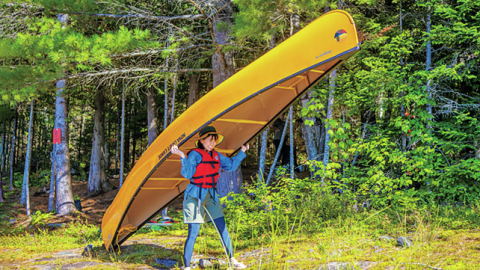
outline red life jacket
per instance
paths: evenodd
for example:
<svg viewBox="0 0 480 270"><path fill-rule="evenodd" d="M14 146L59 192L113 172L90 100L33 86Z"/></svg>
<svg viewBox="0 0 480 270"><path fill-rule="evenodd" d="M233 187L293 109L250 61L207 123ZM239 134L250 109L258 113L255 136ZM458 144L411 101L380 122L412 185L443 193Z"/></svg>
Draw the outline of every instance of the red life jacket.
<svg viewBox="0 0 480 270"><path fill-rule="evenodd" d="M200 163L196 166L196 171L191 180L191 183L199 187L206 188L215 188L216 186L217 180L219 176L220 160L218 153L214 150L212 150L212 156L206 151L198 148L190 150L196 152L202 155L202 159Z"/></svg>

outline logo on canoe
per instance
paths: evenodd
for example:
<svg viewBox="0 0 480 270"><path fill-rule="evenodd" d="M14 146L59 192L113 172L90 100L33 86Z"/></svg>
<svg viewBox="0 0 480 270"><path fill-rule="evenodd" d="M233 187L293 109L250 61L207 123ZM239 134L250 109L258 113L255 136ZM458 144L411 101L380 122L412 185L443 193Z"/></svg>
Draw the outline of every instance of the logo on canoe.
<svg viewBox="0 0 480 270"><path fill-rule="evenodd" d="M165 149L164 150L159 156L158 156L160 160L167 154L170 152L172 146L174 145L178 145L181 141L183 139L187 136L186 135L184 132L180 137L178 137L175 141L170 144L170 146Z"/></svg>
<svg viewBox="0 0 480 270"><path fill-rule="evenodd" d="M218 156L215 156L215 158L218 162Z"/></svg>
<svg viewBox="0 0 480 270"><path fill-rule="evenodd" d="M335 38L337 42L342 43L344 42L347 37L347 32L345 30L341 29L342 30L338 30L335 34L334 38Z"/></svg>

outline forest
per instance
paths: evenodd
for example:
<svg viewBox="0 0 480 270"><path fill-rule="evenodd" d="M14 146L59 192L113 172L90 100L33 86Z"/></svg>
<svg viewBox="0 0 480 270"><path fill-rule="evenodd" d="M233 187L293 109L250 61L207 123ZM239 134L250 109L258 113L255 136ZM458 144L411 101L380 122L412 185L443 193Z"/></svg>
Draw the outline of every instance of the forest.
<svg viewBox="0 0 480 270"><path fill-rule="evenodd" d="M143 227L115 254L104 250L99 231L102 217L137 161L158 136L188 108L217 86L327 12L338 9L347 11L355 21L361 50L318 83L284 112L285 129L272 124L250 143L250 148L235 175L240 189L232 188L220 195L235 251L253 269L475 269L479 267L480 237L480 123L479 61L480 51L480 0L337 0L104 0L3 0L0 4L0 263L10 269L34 268L46 263L55 267L122 269L135 267L179 269L187 228L182 222L182 199L172 204L168 213L178 223L158 229ZM199 266L225 268L223 252L214 228L205 224L194 249ZM286 149L277 151L274 133L281 134ZM59 255L62 250L81 250L67 256ZM50 260L27 260L34 257Z"/></svg>

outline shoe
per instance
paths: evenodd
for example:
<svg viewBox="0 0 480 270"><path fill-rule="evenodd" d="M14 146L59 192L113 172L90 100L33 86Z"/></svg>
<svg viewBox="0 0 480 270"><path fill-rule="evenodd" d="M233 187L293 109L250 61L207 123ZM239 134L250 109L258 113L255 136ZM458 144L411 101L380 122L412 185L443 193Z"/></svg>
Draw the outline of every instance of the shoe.
<svg viewBox="0 0 480 270"><path fill-rule="evenodd" d="M232 265L234 269L246 269L247 267L246 265L242 263L237 261L234 257L230 258L231 265Z"/></svg>

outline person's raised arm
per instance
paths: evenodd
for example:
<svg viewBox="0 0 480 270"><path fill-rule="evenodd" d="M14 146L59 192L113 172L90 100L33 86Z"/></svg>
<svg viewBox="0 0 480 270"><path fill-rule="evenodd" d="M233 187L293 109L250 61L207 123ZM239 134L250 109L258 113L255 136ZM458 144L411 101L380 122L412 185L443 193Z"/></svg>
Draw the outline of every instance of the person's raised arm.
<svg viewBox="0 0 480 270"><path fill-rule="evenodd" d="M184 153L185 152L183 152L179 149L177 145L173 145L171 149L171 153L174 154L178 155L182 158L185 158L186 157Z"/></svg>

